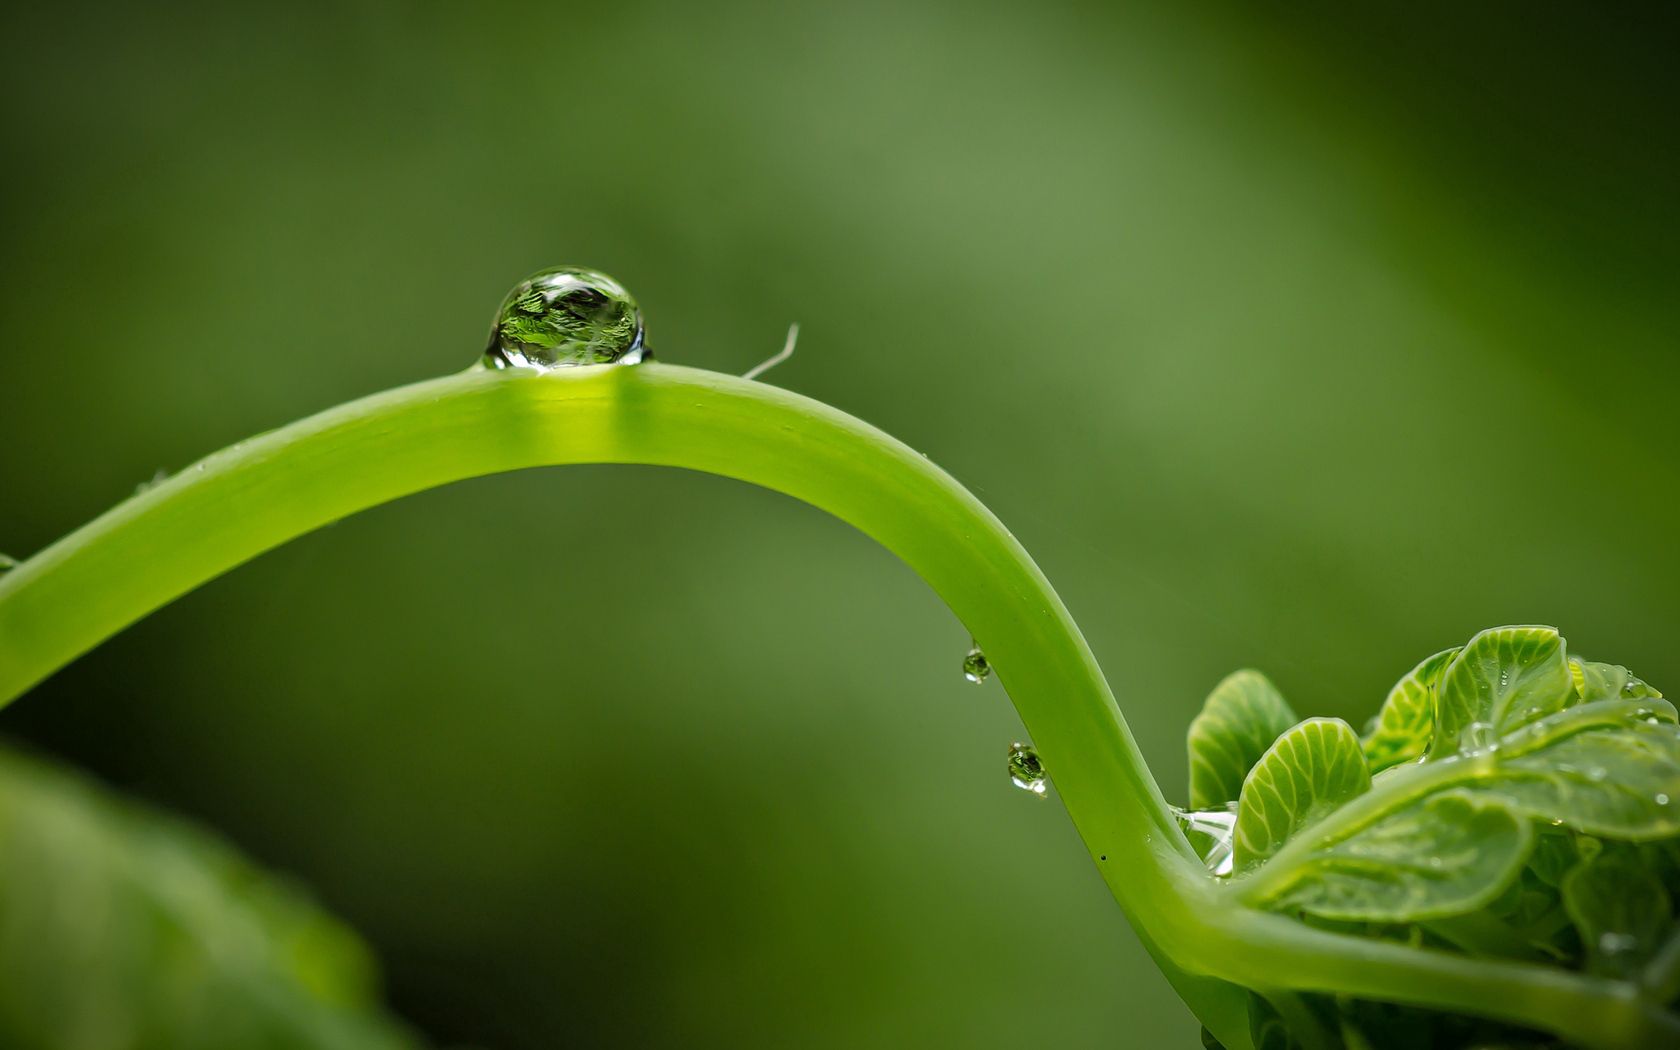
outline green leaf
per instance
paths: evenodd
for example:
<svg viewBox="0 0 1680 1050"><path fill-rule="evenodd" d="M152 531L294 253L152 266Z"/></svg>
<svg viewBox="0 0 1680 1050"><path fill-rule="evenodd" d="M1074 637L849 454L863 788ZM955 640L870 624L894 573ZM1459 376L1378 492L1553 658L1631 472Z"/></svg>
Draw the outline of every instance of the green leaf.
<svg viewBox="0 0 1680 1050"><path fill-rule="evenodd" d="M1336 808L1370 789L1371 779L1356 733L1341 719L1312 718L1295 725L1276 740L1255 765L1242 785L1235 836L1235 862L1238 871L1257 865L1277 852L1289 838Z"/></svg>
<svg viewBox="0 0 1680 1050"><path fill-rule="evenodd" d="M1292 1038L1282 1018L1272 1004L1259 995L1250 993L1250 1038L1256 1050L1300 1050L1299 1044Z"/></svg>
<svg viewBox="0 0 1680 1050"><path fill-rule="evenodd" d="M1561 884L1564 905L1587 951L1589 971L1621 978L1641 967L1660 946L1673 920L1673 906L1668 890L1637 850L1625 846L1606 850L1574 868Z"/></svg>
<svg viewBox="0 0 1680 1050"><path fill-rule="evenodd" d="M1452 661L1442 676L1437 691L1436 724L1429 752L1432 761L1481 747L1525 724L1565 708L1575 699L1575 688L1562 639L1552 627L1525 626L1489 629L1475 636Z"/></svg>
<svg viewBox="0 0 1680 1050"><path fill-rule="evenodd" d="M1288 879L1276 883L1270 895L1270 906L1339 920L1369 922L1412 922L1452 916L1482 908L1498 897L1523 867L1534 838L1530 824L1502 807L1460 792L1447 792L1402 810L1339 841L1319 848L1291 865Z"/></svg>
<svg viewBox="0 0 1680 1050"><path fill-rule="evenodd" d="M247 1047L325 1050L397 1050L414 1044L377 1012L374 963L353 932L313 906L297 890L256 870L226 846L170 819L112 800L82 781L41 763L0 751L0 973L0 1044L10 1047L166 1047L183 1050Z"/></svg>
<svg viewBox="0 0 1680 1050"><path fill-rule="evenodd" d="M1655 698L1661 698L1661 693L1633 675L1622 665L1582 661L1571 657L1568 664L1577 694L1582 702Z"/></svg>
<svg viewBox="0 0 1680 1050"><path fill-rule="evenodd" d="M1528 866L1542 883L1553 888L1559 887L1570 871L1598 849L1597 840L1580 836L1566 829L1547 826L1538 837Z"/></svg>
<svg viewBox="0 0 1680 1050"><path fill-rule="evenodd" d="M1636 721L1626 726L1592 729L1498 762L1498 775L1472 788L1536 819L1556 822L1583 833L1624 840L1647 840L1680 834L1680 735L1671 723Z"/></svg>
<svg viewBox="0 0 1680 1050"><path fill-rule="evenodd" d="M1241 670L1226 677L1211 693L1189 728L1188 741L1190 808L1213 809L1238 800L1246 775L1269 746L1299 720L1270 681L1255 670Z"/></svg>
<svg viewBox="0 0 1680 1050"><path fill-rule="evenodd" d="M1372 774L1419 758L1428 750L1434 726L1435 692L1439 679L1452 660L1461 650L1456 647L1433 655L1416 666L1393 687L1363 739L1362 744Z"/></svg>

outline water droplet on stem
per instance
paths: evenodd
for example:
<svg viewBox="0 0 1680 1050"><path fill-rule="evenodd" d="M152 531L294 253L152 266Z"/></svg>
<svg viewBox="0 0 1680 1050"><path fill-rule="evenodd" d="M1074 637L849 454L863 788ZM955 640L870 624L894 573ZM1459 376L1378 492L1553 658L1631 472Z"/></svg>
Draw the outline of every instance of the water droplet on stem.
<svg viewBox="0 0 1680 1050"><path fill-rule="evenodd" d="M975 643L967 652L962 662L963 674L967 681L977 684L983 683L991 674L991 667L983 651Z"/></svg>
<svg viewBox="0 0 1680 1050"><path fill-rule="evenodd" d="M134 491L136 495L142 494L158 486L169 478L169 471L159 467L150 478L137 484Z"/></svg>
<svg viewBox="0 0 1680 1050"><path fill-rule="evenodd" d="M577 267L558 267L535 273L514 287L498 310L482 362L489 368L521 367L542 370L564 367L609 363L636 364L651 356L647 349L641 311L624 287L604 273Z"/></svg>
<svg viewBox="0 0 1680 1050"><path fill-rule="evenodd" d="M1047 788L1047 773L1035 749L1024 743L1016 742L1009 747L1007 767L1011 782L1018 788L1028 791L1038 796L1044 796Z"/></svg>
<svg viewBox="0 0 1680 1050"><path fill-rule="evenodd" d="M1192 846L1202 858L1209 871L1218 876L1229 876L1234 871L1234 834L1238 808L1233 804L1221 809L1190 811L1173 807L1173 812L1181 829Z"/></svg>

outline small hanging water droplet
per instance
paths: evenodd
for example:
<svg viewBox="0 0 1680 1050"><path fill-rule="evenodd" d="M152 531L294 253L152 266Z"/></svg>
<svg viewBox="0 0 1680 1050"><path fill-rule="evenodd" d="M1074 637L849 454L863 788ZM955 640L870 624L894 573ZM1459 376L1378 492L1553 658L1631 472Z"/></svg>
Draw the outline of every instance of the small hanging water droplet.
<svg viewBox="0 0 1680 1050"><path fill-rule="evenodd" d="M512 289L497 312L483 360L484 366L495 369L521 367L543 370L561 367L611 363L634 364L649 358L641 312L631 295L616 281L600 272L576 267L558 267L535 273Z"/></svg>
<svg viewBox="0 0 1680 1050"><path fill-rule="evenodd" d="M991 674L991 667L984 653L977 644L973 644L962 661L962 671L967 681L977 684L983 683Z"/></svg>
<svg viewBox="0 0 1680 1050"><path fill-rule="evenodd" d="M1047 788L1047 773L1035 749L1028 745L1016 741L1009 747L1007 767L1010 779L1014 786L1030 792L1038 796L1044 796Z"/></svg>

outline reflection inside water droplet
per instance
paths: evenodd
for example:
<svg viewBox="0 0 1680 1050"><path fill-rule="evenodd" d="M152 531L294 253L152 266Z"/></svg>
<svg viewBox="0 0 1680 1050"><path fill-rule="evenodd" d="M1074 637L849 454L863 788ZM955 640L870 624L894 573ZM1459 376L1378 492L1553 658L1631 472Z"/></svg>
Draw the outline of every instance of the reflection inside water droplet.
<svg viewBox="0 0 1680 1050"><path fill-rule="evenodd" d="M1024 743L1016 742L1009 747L1007 767L1012 785L1042 797L1047 788L1047 773L1035 749Z"/></svg>
<svg viewBox="0 0 1680 1050"><path fill-rule="evenodd" d="M519 367L541 369L608 363L636 364L648 357L641 311L624 287L604 273L577 267L558 267L534 274L513 288L497 312L482 363L491 368Z"/></svg>
<svg viewBox="0 0 1680 1050"><path fill-rule="evenodd" d="M991 668L988 660L978 645L974 644L966 654L962 663L963 674L967 681L977 684L983 683L991 674Z"/></svg>
<svg viewBox="0 0 1680 1050"><path fill-rule="evenodd" d="M1173 807L1173 812L1187 839L1213 874L1223 876L1232 874L1234 863L1234 832L1237 816L1237 805L1233 803L1224 808L1211 810L1189 811Z"/></svg>

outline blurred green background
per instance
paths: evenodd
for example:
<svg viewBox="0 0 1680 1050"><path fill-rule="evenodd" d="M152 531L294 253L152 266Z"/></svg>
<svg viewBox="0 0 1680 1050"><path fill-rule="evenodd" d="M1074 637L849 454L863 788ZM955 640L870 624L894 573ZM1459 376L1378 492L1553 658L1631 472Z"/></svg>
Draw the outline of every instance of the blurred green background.
<svg viewBox="0 0 1680 1050"><path fill-rule="evenodd" d="M5 136L0 343L0 550L22 557L123 498L153 473L332 404L471 362L502 292L531 269L566 261L607 269L639 296L661 359L738 373L775 351L789 321L803 325L799 354L768 378L880 424L970 483L1034 553L1083 626L1169 796L1182 799L1182 733L1205 693L1229 669L1263 667L1299 710L1362 720L1413 660L1498 622L1555 622L1578 650L1679 690L1676 396L1680 327L1675 28L1667 10L1324 3L1278 10L1235 4L571 4L13 5L0 18L0 111ZM909 571L849 529L785 498L717 479L650 469L575 468L484 479L401 501L295 542L153 616L59 674L0 716L0 733L219 831L268 868L290 874L371 941L392 1007L439 1045L491 1047L789 1045L1194 1046L1196 1028L1127 930L1060 808L1008 788L1002 758L1021 729L1000 688L962 682L963 630Z"/></svg>

